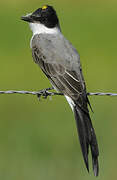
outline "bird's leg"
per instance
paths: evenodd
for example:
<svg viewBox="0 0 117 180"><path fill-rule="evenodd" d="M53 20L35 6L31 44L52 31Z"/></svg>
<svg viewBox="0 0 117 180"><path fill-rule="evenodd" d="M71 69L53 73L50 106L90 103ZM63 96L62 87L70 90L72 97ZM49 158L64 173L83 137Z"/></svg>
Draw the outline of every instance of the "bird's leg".
<svg viewBox="0 0 117 180"><path fill-rule="evenodd" d="M48 96L51 96L52 93L48 91L55 89L52 87L51 88L47 88L39 91L39 94L38 92L37 96L40 101L41 96L45 99L47 99Z"/></svg>
<svg viewBox="0 0 117 180"><path fill-rule="evenodd" d="M54 87L52 87L44 89L45 91L49 91L54 89ZM43 91L43 90L42 89L42 91Z"/></svg>

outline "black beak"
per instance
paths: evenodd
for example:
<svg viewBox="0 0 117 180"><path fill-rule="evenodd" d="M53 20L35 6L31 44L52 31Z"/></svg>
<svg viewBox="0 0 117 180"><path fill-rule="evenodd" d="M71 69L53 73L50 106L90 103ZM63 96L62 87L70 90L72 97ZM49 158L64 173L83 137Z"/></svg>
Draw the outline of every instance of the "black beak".
<svg viewBox="0 0 117 180"><path fill-rule="evenodd" d="M25 15L27 16L23 16L22 15L21 20L28 22L33 22L33 19L31 15Z"/></svg>

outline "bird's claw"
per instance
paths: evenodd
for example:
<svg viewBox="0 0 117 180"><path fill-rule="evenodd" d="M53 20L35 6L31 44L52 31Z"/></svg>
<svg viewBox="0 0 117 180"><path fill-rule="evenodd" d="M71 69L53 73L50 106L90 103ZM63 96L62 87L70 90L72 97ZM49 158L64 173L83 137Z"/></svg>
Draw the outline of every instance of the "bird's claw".
<svg viewBox="0 0 117 180"><path fill-rule="evenodd" d="M40 101L41 96L45 99L47 99L48 96L50 96L49 90L53 90L53 86L52 88L47 88L40 91L39 92L37 95L37 96Z"/></svg>

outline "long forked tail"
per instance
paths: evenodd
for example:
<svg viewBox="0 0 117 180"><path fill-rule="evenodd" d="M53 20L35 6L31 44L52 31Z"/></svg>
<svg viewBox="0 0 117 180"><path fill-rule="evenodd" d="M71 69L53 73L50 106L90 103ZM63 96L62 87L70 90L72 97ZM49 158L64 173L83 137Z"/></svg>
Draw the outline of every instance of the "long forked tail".
<svg viewBox="0 0 117 180"><path fill-rule="evenodd" d="M92 124L89 114L85 112L76 105L75 107L74 105L74 112L77 126L79 137L81 147L84 160L85 163L88 171L89 172L88 156L89 148L90 146L92 157L92 162L94 174L96 176L98 176L99 170L98 159L99 153L97 141L94 129L92 125Z"/></svg>

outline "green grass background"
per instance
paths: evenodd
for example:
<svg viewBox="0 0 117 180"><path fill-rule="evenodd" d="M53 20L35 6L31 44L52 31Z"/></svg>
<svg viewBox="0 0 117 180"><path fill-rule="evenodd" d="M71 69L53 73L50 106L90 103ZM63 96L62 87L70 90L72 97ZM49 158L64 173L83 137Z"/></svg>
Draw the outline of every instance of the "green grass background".
<svg viewBox="0 0 117 180"><path fill-rule="evenodd" d="M31 35L28 25L20 20L20 16L33 11L44 4L52 4L56 9L60 19L62 31L65 35L79 51L81 58L82 65L88 91L93 92L99 91L106 92L117 92L117 1L112 0L86 1L65 0L53 1L22 0L18 1L14 0L9 1L0 1L0 90L7 90L11 89L20 90L38 90L51 86L37 65L33 63L31 55L31 50L29 46ZM53 97L52 101L48 100L44 100L38 101L36 97L23 95L0 95L0 180L69 180L73 179L84 180L91 180L95 179L92 172L91 161L90 157L90 174L87 173L83 160L78 140L74 118L70 108L63 97ZM117 128L117 97L96 97L92 96L90 100L94 110L91 116L96 132L100 150L99 165L100 163L100 171L99 180L104 180L117 179Z"/></svg>

